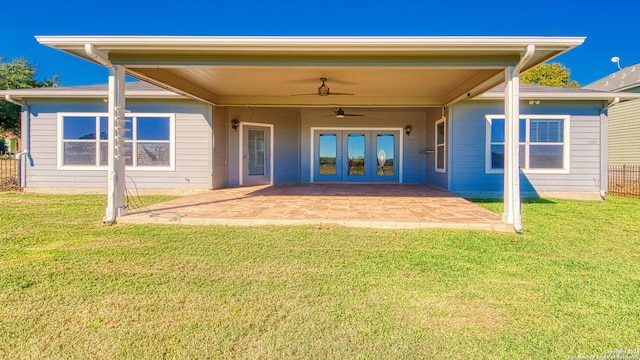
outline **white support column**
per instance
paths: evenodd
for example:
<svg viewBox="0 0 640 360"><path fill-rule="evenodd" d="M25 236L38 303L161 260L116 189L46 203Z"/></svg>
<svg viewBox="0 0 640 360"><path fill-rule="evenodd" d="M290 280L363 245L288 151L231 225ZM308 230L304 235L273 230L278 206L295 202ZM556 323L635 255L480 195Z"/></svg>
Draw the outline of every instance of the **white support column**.
<svg viewBox="0 0 640 360"><path fill-rule="evenodd" d="M505 138L504 161L504 210L502 218L503 222L507 224L513 224L516 231L521 231L521 217L520 213L521 209L520 188L519 154L519 70L515 67L508 67L505 71Z"/></svg>
<svg viewBox="0 0 640 360"><path fill-rule="evenodd" d="M109 84L108 115L108 198L106 212L103 222L109 224L114 223L117 217L125 215L127 211L125 201L125 109L125 67L118 65L114 65L110 67Z"/></svg>

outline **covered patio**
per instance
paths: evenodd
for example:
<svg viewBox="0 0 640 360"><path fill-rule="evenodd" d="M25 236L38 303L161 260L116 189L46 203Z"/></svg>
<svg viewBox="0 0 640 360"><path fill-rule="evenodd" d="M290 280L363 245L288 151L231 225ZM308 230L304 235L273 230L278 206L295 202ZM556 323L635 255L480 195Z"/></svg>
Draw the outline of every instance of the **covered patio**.
<svg viewBox="0 0 640 360"><path fill-rule="evenodd" d="M206 193L188 196L132 211L118 219L118 223L139 224L231 225L314 225L331 224L356 227L392 228L438 228L513 231L513 227L502 222L501 216L445 191L425 185L374 184L365 186L356 184L297 184L293 185L267 185L213 190Z"/></svg>
<svg viewBox="0 0 640 360"><path fill-rule="evenodd" d="M234 110L270 108L321 109L327 108L392 109L432 108L441 110L443 132L439 156L441 166L434 166L448 184L454 176L448 170L452 164L451 144L454 135L446 130L451 116L449 112L455 104L478 96L504 82L504 210L499 223L511 225L521 232L519 160L520 73L557 56L583 43L584 38L574 37L435 36L430 37L188 37L110 36L41 36L36 39L41 43L109 68L107 206L103 223L113 223L121 216L132 222L135 216L127 216L125 201L125 160L127 154L125 74L211 106L211 148L211 189L244 184L242 180L245 154L243 124L249 126L265 125L248 116L249 121L228 115ZM322 193L299 197L298 213L281 214L279 207L266 204L293 198L278 194L275 188L260 188L276 194L262 195L255 189L235 189L211 192L212 199L204 201L214 205L215 211L202 210L196 212L225 215L224 203L236 203L225 210L241 209L236 217L226 214L226 223L242 220L242 216L255 217L254 223L276 221L345 222L370 226L408 224L417 227L441 226L445 223L492 227L472 216L479 209L473 206L449 212L444 211L448 205L437 205L446 218L439 219L427 206L432 195L417 197L409 191L401 195L384 196L383 205L396 206L382 215L369 210L360 214L364 206L350 207L350 201L364 201L372 210L380 207L378 194L327 195ZM299 150L297 171L301 174L312 170L314 142L307 132L327 125L319 121L304 123L298 118L298 124L269 124L269 140L275 131L290 130L298 143L290 144L292 151ZM186 221L186 209L206 209L199 206L186 206L178 202L171 219ZM264 184L288 183L274 180L274 157L271 150L264 164L270 164ZM408 122L400 130L388 119L376 127L396 130L400 140L405 128L407 138L412 128ZM333 198L347 210L325 212L316 206ZM439 185L426 176L407 183ZM291 181L313 183L315 179L299 176ZM256 201L254 209L243 205L247 200ZM422 207L406 207L414 198ZM205 196L180 200L202 202ZM398 184L406 183L399 174ZM263 205L272 212L259 210ZM336 112L337 119L345 116ZM340 123L342 127L355 125Z"/></svg>

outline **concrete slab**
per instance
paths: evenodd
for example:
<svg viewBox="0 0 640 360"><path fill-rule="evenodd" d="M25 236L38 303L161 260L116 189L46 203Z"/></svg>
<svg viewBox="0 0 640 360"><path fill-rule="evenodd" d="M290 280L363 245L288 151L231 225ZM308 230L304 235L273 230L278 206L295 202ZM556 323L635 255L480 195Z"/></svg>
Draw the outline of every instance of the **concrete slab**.
<svg viewBox="0 0 640 360"><path fill-rule="evenodd" d="M501 222L501 216L445 191L424 185L376 184L296 184L292 185L269 185L220 189L189 196L131 211L125 216L118 218L118 223L141 224L229 225L238 226L330 224L357 227L408 229L415 228L436 228L471 229L512 232L514 228Z"/></svg>

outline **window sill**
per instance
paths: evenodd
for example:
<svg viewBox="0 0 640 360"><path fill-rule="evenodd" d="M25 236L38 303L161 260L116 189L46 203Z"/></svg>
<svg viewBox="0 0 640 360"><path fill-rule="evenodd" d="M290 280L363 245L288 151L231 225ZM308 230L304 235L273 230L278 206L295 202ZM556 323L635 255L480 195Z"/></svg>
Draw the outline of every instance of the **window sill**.
<svg viewBox="0 0 640 360"><path fill-rule="evenodd" d="M570 174L570 170L560 169L534 169L524 170L520 169L520 171L524 174L566 174L564 175ZM485 170L485 174L503 174L505 170Z"/></svg>
<svg viewBox="0 0 640 360"><path fill-rule="evenodd" d="M57 170L64 171L107 171L109 167L103 166L98 167L96 166L64 166L56 168ZM159 171L166 172L175 171L175 167L150 167L125 167L125 171L144 171L148 172L153 171Z"/></svg>

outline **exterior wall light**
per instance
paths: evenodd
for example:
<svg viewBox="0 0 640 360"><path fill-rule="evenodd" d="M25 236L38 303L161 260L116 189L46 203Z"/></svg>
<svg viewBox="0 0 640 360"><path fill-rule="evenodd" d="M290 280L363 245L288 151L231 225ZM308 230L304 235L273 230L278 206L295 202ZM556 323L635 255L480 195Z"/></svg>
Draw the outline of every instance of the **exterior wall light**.
<svg viewBox="0 0 640 360"><path fill-rule="evenodd" d="M412 126L410 125L406 125L404 128L406 135L409 136L412 130Z"/></svg>
<svg viewBox="0 0 640 360"><path fill-rule="evenodd" d="M233 119L232 121L231 119L232 129L237 132L238 126L239 128L240 121L236 119Z"/></svg>

